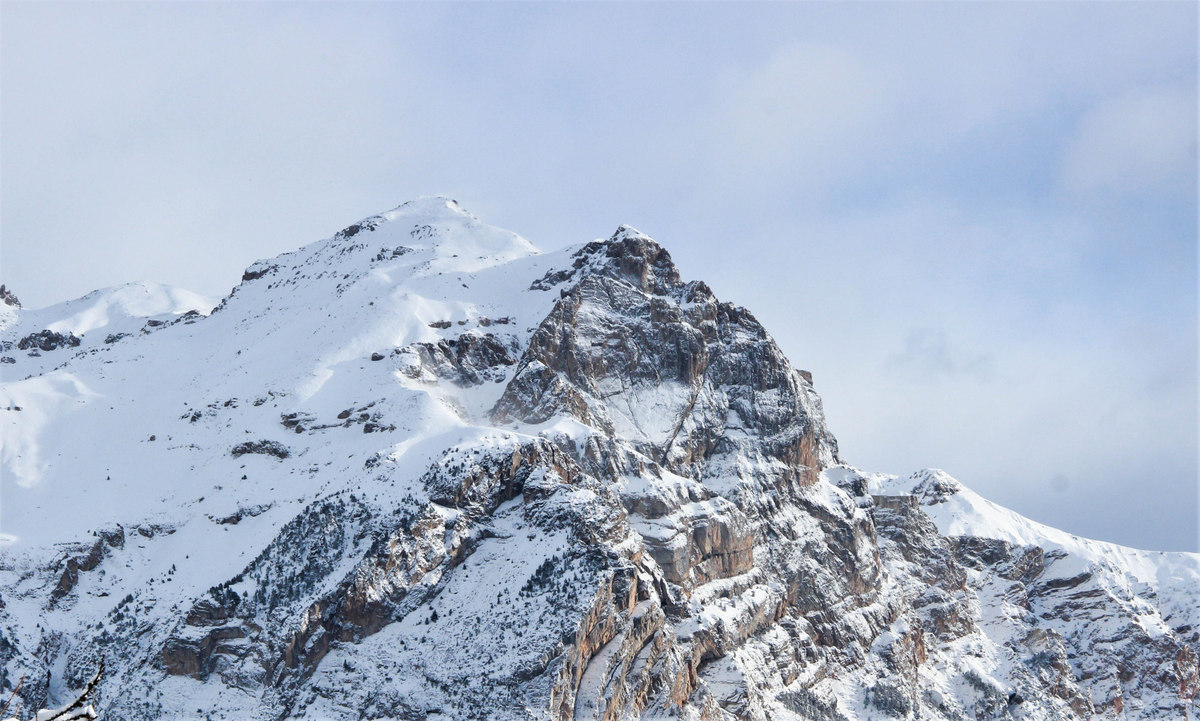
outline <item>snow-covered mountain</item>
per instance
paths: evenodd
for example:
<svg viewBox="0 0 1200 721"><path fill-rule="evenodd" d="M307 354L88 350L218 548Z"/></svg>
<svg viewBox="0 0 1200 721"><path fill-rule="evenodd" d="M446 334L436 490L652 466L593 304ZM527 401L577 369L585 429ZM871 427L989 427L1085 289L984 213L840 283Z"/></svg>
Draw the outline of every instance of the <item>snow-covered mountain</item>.
<svg viewBox="0 0 1200 721"><path fill-rule="evenodd" d="M808 372L795 369L748 310L716 299L703 281L682 281L665 249L627 225L606 239L546 254L513 233L486 226L447 198L424 198L351 225L331 238L253 265L221 304L171 288L135 283L34 312L0 292L0 461L0 699L24 677L18 696L26 709L60 704L107 660L96 705L103 719L507 719L935 719L1194 718L1199 710L1200 555L1140 551L1074 537L991 504L939 470L900 477L864 472L842 462Z"/></svg>

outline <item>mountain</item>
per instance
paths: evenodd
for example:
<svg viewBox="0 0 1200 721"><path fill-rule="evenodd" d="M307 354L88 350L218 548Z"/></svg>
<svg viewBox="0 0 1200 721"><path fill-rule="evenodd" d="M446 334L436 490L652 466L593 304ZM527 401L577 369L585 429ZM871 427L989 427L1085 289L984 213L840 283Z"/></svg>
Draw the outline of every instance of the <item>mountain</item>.
<svg viewBox="0 0 1200 721"><path fill-rule="evenodd" d="M0 521L0 696L17 692L27 710L67 701L106 659L95 704L103 719L1070 719L1176 719L1196 717L1200 639L1200 555L1133 550L1056 531L990 503L939 470L899 477L860 470L842 461L809 372L794 368L749 310L717 299L703 282L682 280L665 248L627 225L605 239L545 254L514 233L487 226L447 198L424 198L353 224L330 238L248 267L239 285L219 303L159 286L124 286L39 311L0 307L2 462Z"/></svg>

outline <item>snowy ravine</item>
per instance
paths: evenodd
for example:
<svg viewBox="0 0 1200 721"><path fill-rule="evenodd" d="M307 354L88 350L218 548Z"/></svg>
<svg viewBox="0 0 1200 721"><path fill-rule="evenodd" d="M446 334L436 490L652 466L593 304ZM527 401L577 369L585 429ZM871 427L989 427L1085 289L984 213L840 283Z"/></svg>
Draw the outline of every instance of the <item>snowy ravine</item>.
<svg viewBox="0 0 1200 721"><path fill-rule="evenodd" d="M252 266L221 302L153 284L131 284L32 312L0 292L0 700L24 677L18 697L25 710L62 704L106 661L96 706L102 720L205 719L1188 719L1199 715L1200 555L1141 551L1074 537L993 505L939 470L899 477L866 472L842 462L808 372L795 369L748 310L717 300L703 282L681 280L666 250L627 225L605 240L544 254L516 234L487 226L446 198L424 198L351 225L333 237Z"/></svg>

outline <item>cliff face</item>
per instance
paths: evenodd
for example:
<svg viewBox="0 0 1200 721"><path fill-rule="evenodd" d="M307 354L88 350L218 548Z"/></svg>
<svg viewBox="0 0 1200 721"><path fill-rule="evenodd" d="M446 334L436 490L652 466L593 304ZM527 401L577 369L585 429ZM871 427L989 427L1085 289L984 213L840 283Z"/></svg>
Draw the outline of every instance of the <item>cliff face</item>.
<svg viewBox="0 0 1200 721"><path fill-rule="evenodd" d="M808 373L795 369L748 310L717 300L702 281L684 282L659 244L624 225L609 239L546 255L511 233L490 228L445 199L423 199L351 226L328 240L253 266L217 309L162 305L87 329L71 326L69 307L16 312L0 331L5 344L42 330L78 335L80 345L14 355L5 376L4 534L0 538L0 693L7 695L23 673L25 704L50 705L107 658L99 705L103 718L941 719L1182 718L1197 715L1200 561L1194 554L1156 554L1078 539L997 508L939 471L904 478L864 472L842 463Z"/></svg>

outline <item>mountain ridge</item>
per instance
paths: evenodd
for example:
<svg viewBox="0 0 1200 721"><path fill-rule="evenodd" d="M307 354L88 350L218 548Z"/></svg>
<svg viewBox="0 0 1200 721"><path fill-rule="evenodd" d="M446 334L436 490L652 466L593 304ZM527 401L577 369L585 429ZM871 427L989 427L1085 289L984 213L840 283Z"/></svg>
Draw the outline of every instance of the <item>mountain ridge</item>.
<svg viewBox="0 0 1200 721"><path fill-rule="evenodd" d="M808 373L795 369L749 310L718 300L703 281L683 281L664 247L625 224L607 238L543 254L518 235L485 225L450 200L435 195L361 220L331 237L248 267L239 285L206 316L198 308L134 318L121 338L97 325L46 350L13 352L45 319L20 309L0 331L7 357L2 391L4 502L0 514L0 693L31 667L41 679L22 694L27 703L49 706L109 657L99 708L106 718L824 718L1173 718L1196 712L1200 555L1140 552L1070 537L988 503L945 474L927 470L902 479L844 465Z"/></svg>

